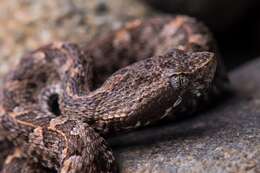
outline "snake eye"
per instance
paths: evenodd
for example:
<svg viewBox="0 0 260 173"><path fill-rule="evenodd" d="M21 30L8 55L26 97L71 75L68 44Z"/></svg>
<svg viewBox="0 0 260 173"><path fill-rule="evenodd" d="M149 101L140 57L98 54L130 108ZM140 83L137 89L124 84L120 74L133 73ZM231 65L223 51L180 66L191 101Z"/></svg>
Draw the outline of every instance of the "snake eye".
<svg viewBox="0 0 260 173"><path fill-rule="evenodd" d="M180 75L176 74L177 75L173 75L170 79L170 82L171 86L174 90L178 90L184 88L186 88L189 83L189 79L185 76L184 75Z"/></svg>

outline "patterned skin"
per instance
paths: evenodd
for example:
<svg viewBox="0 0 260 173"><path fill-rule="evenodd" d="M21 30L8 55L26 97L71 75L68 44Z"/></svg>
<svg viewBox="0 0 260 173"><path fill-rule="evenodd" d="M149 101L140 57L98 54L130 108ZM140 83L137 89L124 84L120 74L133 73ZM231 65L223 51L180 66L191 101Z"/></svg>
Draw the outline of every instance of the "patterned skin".
<svg viewBox="0 0 260 173"><path fill-rule="evenodd" d="M193 113L213 100L223 92L228 84L228 79L219 58L212 38L205 26L193 19L185 16L167 17L163 16L142 21L137 20L127 23L125 27L111 33L106 34L87 44L82 47L69 43L54 43L40 48L24 56L18 65L6 78L2 91L0 110L0 130L3 135L16 146L15 152L6 159L2 172L50 172L50 169L65 173L75 173L79 172L98 173L116 172L115 160L111 151L105 142L105 138L118 133L132 130L141 127L156 123L162 119L167 118L172 119L185 113Z"/></svg>

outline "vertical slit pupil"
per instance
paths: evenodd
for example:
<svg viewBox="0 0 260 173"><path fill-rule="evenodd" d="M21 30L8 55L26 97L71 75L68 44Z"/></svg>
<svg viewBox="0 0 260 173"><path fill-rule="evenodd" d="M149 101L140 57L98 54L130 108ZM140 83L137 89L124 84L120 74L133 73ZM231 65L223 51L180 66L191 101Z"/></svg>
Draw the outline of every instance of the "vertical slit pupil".
<svg viewBox="0 0 260 173"><path fill-rule="evenodd" d="M59 100L59 98L58 94L53 94L49 97L48 104L49 108L52 113L53 113L57 116L59 116L61 113L58 100Z"/></svg>

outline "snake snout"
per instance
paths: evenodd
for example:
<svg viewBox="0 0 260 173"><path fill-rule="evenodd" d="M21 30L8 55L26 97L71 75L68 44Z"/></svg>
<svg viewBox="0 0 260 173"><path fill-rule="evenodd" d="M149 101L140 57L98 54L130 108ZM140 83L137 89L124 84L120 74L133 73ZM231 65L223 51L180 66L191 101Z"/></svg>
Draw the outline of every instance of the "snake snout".
<svg viewBox="0 0 260 173"><path fill-rule="evenodd" d="M193 61L189 63L193 66L192 73L192 79L193 79L190 86L193 88L192 91L194 93L198 96L205 92L204 91L209 89L212 84L216 71L217 63L217 59L214 53L208 52L195 52L197 53L192 53L193 58L191 58L192 60Z"/></svg>

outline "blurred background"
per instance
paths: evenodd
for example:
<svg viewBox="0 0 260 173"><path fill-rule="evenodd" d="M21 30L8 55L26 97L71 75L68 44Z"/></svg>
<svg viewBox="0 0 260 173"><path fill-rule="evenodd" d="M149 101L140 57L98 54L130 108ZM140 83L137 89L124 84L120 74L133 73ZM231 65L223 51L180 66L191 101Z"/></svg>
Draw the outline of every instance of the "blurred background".
<svg viewBox="0 0 260 173"><path fill-rule="evenodd" d="M162 14L187 14L197 18L206 23L214 34L217 41L225 63L229 70L230 70L249 60L257 57L260 53L260 0L161 0L36 0L0 0L0 77L7 72L7 70L15 64L24 53L40 46L57 40L68 41L79 43L83 43L100 34L120 27L124 22L134 18L145 18L151 16Z"/></svg>

